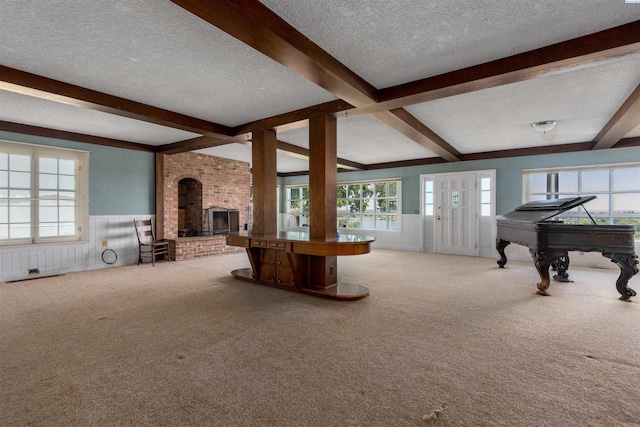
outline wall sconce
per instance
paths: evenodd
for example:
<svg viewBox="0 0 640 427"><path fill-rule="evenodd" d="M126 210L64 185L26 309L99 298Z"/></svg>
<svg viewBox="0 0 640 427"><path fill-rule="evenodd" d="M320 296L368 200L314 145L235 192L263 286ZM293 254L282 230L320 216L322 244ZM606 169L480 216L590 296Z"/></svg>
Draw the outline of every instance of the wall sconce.
<svg viewBox="0 0 640 427"><path fill-rule="evenodd" d="M540 132L545 133L551 130L556 126L557 122L552 120L550 121L544 121L533 123L532 126L536 131Z"/></svg>

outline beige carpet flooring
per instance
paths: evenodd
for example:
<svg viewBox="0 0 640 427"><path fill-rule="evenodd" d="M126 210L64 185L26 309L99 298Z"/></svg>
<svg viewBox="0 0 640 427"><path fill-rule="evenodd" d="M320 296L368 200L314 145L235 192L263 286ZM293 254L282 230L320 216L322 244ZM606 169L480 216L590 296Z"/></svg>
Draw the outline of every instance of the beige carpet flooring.
<svg viewBox="0 0 640 427"><path fill-rule="evenodd" d="M229 276L231 270L249 265L245 254L99 270L0 285L0 426L426 426L640 426L640 308L638 296L631 302L620 302L614 285L619 271L571 267L571 283L551 282L549 298L536 295L537 274L532 263L510 261L506 269L498 269L495 260L375 249L368 255L339 258L339 277L345 281L369 286L370 296L357 302L337 302L238 281ZM433 420L422 419L444 404L447 408ZM628 284L640 292L639 275Z"/></svg>

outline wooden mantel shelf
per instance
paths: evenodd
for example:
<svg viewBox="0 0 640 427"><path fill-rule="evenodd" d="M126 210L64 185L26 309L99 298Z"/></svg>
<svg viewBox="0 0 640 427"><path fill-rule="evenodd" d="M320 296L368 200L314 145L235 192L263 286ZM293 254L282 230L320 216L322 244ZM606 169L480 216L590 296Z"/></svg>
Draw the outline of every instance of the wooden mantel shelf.
<svg viewBox="0 0 640 427"><path fill-rule="evenodd" d="M367 254L370 250L370 245L375 239L371 237L352 235L342 235L331 241L312 239L307 232L283 232L265 235L253 235L248 232L238 232L227 235L227 245L246 248L252 268L235 270L231 273L238 279L289 290L337 300L356 300L366 297L370 291L361 285L337 282L337 256Z"/></svg>

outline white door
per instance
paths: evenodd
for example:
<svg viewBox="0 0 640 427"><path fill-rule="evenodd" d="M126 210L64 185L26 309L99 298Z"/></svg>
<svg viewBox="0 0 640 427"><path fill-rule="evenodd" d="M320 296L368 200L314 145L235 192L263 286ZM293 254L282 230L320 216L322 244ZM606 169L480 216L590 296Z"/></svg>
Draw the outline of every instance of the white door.
<svg viewBox="0 0 640 427"><path fill-rule="evenodd" d="M476 225L477 219L476 196L476 173L462 174L440 175L436 177L436 213L436 253L477 256L477 240Z"/></svg>

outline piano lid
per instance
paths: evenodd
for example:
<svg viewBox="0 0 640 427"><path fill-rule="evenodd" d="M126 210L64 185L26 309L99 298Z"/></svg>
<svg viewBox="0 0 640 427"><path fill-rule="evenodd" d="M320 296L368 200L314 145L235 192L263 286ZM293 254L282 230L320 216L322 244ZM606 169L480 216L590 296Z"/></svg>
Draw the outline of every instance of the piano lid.
<svg viewBox="0 0 640 427"><path fill-rule="evenodd" d="M541 200L529 202L520 206L513 211L503 215L502 220L524 222L538 222L546 220L583 204L596 198L596 196L586 196L582 197L565 198Z"/></svg>

